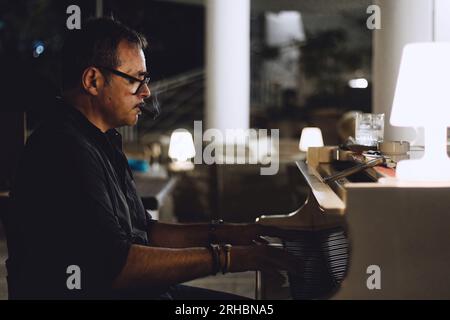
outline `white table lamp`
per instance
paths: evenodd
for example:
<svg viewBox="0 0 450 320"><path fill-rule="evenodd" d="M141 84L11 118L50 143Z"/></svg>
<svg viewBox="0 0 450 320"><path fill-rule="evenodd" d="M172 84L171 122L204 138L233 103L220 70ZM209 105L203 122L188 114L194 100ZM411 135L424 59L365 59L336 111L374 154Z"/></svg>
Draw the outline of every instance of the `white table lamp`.
<svg viewBox="0 0 450 320"><path fill-rule="evenodd" d="M406 45L403 52L391 114L390 123L395 126L405 126L424 127L425 137L425 153L423 157L417 160L404 160L397 163L396 176L399 180L410 181L450 181L450 160L447 155L447 127L450 123L450 43L442 42L418 43Z"/></svg>
<svg viewBox="0 0 450 320"><path fill-rule="evenodd" d="M189 170L193 168L193 164L189 159L195 157L195 149L191 133L183 129L179 129L174 131L171 135L168 154L174 161L171 166L171 169L176 171L183 170Z"/></svg>
<svg viewBox="0 0 450 320"><path fill-rule="evenodd" d="M303 128L301 135L299 146L300 151L302 151L307 152L309 147L320 147L324 146L322 135L320 128L314 127L305 127L307 128Z"/></svg>

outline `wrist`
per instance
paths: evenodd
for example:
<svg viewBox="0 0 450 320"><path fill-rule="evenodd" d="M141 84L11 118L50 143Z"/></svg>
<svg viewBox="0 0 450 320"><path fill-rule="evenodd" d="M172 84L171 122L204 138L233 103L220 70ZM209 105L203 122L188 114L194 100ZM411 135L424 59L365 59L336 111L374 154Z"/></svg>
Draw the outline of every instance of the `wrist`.
<svg viewBox="0 0 450 320"><path fill-rule="evenodd" d="M216 243L221 243L220 238L218 235L218 230L224 223L225 222L221 219L215 219L210 222L208 226L208 243L213 244L213 243L218 244Z"/></svg>

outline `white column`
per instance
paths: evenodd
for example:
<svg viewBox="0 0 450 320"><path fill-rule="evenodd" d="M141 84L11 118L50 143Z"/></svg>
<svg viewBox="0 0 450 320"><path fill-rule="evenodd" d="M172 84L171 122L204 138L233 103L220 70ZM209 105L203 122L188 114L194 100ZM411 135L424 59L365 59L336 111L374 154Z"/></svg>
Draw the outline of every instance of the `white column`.
<svg viewBox="0 0 450 320"><path fill-rule="evenodd" d="M226 129L248 129L249 125L250 59L250 0L206 0L206 47L206 129L213 128L219 129L224 133Z"/></svg>
<svg viewBox="0 0 450 320"><path fill-rule="evenodd" d="M103 17L103 0L96 0L96 17L98 18Z"/></svg>
<svg viewBox="0 0 450 320"><path fill-rule="evenodd" d="M374 30L373 57L373 113L386 113L385 128L385 140L406 140L413 141L419 145L423 145L423 130L418 131L417 138L414 129L406 128L394 127L390 125L389 121L403 47L408 43L416 42L433 41L433 36L436 32L434 28L433 8L434 4L433 0L380 0L376 2L381 7L381 30Z"/></svg>

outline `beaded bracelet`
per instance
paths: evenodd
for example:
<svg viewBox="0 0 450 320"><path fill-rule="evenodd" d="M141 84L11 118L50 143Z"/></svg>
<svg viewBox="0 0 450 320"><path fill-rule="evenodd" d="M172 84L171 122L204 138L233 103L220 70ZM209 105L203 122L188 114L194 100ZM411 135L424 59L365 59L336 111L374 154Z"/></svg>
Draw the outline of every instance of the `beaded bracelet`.
<svg viewBox="0 0 450 320"><path fill-rule="evenodd" d="M231 251L232 245L230 244L226 244L222 246L225 252L225 264L222 269L222 273L224 274L229 272L230 271L231 259Z"/></svg>
<svg viewBox="0 0 450 320"><path fill-rule="evenodd" d="M221 269L220 254L220 246L217 244L211 244L213 243L209 244L209 249L210 249L213 260L213 266L212 275L216 275L222 268Z"/></svg>

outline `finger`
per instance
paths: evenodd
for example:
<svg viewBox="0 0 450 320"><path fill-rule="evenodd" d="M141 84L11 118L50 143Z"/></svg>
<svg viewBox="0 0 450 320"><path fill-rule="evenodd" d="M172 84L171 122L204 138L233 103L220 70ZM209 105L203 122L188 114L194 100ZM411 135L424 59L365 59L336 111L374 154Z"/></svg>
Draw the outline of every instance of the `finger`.
<svg viewBox="0 0 450 320"><path fill-rule="evenodd" d="M257 240L253 239L252 242L253 244L258 246L265 245L263 243Z"/></svg>

